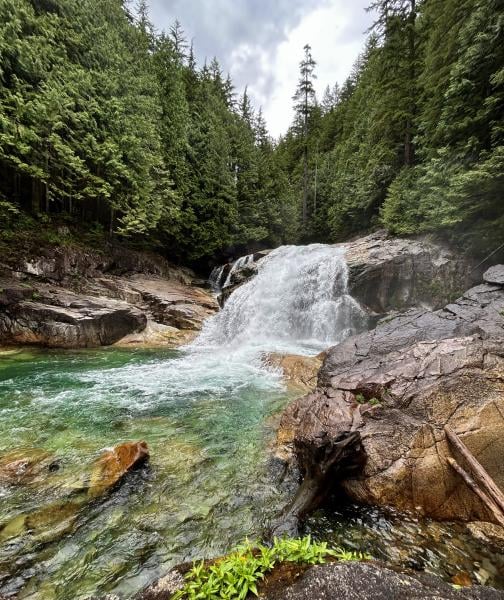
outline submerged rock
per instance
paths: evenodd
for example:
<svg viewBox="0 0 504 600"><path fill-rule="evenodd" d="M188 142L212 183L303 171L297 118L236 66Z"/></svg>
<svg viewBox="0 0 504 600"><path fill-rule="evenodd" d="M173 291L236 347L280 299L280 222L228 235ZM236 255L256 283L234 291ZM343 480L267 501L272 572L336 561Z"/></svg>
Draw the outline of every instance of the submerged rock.
<svg viewBox="0 0 504 600"><path fill-rule="evenodd" d="M53 463L52 455L47 451L40 449L19 449L0 456L0 485L16 485L30 482L43 472L49 472L50 468Z"/></svg>
<svg viewBox="0 0 504 600"><path fill-rule="evenodd" d="M452 455L443 430L447 424L455 431L500 487L504 490L504 464L501 459L504 454L504 286L482 284L470 290L455 302L436 312L414 310L378 325L375 330L352 337L331 349L320 371L317 391L292 403L285 411L281 421L278 439L296 456L306 481L318 467L321 442L326 456L342 437L353 432L359 436L360 445L355 445L354 452L344 454L329 480L339 479L346 494L356 501L414 511L439 519L489 520L490 516L481 501L451 469L444 459ZM362 450L365 460L358 469L358 453Z"/></svg>
<svg viewBox="0 0 504 600"><path fill-rule="evenodd" d="M267 600L334 600L338 599L359 600L403 600L407 599L424 600L497 600L504 598L504 592L490 588L478 586L456 590L449 584L436 577L424 574L402 573L394 571L374 562L341 562L311 567L294 583L284 589L277 589L261 597Z"/></svg>
<svg viewBox="0 0 504 600"><path fill-rule="evenodd" d="M120 481L123 476L134 467L144 462L149 456L148 446L144 441L138 442L125 442L105 452L96 462L92 469L88 492L88 496L94 498L102 495Z"/></svg>

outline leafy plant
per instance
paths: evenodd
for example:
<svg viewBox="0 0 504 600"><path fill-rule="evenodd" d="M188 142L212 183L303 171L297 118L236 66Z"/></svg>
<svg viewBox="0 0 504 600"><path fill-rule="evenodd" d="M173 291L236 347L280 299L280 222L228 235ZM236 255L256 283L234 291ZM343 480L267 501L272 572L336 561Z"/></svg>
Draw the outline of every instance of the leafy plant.
<svg viewBox="0 0 504 600"><path fill-rule="evenodd" d="M339 548L330 550L325 542L318 543L313 541L309 535L300 539L276 538L271 548L261 544L252 545L248 540L230 554L207 566L203 561L194 564L191 570L185 576L186 582L183 588L174 594L171 600L244 600L250 592L258 596L257 583L279 563L287 562L312 565L324 563L329 556L339 560L361 560L370 559L369 555Z"/></svg>

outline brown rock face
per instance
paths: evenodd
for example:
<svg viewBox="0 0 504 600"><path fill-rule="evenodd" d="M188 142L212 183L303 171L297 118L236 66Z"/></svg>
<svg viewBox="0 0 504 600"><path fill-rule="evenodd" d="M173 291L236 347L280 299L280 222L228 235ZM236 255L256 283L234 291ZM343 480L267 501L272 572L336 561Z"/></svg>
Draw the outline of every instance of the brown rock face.
<svg viewBox="0 0 504 600"><path fill-rule="evenodd" d="M126 473L139 464L145 461L149 456L149 451L146 443L142 441L140 442L126 442L117 446L112 449L105 452L96 462L92 470L88 494L89 497L96 497L100 496L115 485Z"/></svg>
<svg viewBox="0 0 504 600"><path fill-rule="evenodd" d="M353 432L358 433L365 460L359 469L353 452L345 454L337 466L340 483L351 498L362 502L411 510L440 519L488 520L489 516L478 498L446 463L445 457L452 456L443 429L446 424L460 435L466 445L499 486L504 489L504 314L504 286L484 284L470 290L454 303L437 312L413 310L390 321L379 324L375 330L352 337L330 350L319 374L319 386L315 393L298 400L289 406L282 417L279 436L296 456L302 472L309 474L316 468L317 454L323 440L330 444Z"/></svg>
<svg viewBox="0 0 504 600"><path fill-rule="evenodd" d="M322 364L325 357L325 352L313 357L286 354L272 353L265 357L266 364L276 369L280 369L283 373L286 382L291 386L302 391L312 391L316 388L318 372Z"/></svg>

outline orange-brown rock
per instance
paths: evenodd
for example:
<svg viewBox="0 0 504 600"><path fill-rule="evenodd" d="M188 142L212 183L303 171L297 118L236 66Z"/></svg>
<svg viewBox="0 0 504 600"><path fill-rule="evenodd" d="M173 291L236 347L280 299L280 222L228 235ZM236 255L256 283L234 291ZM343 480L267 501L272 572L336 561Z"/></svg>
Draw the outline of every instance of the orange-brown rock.
<svg viewBox="0 0 504 600"><path fill-rule="evenodd" d="M265 361L268 365L274 368L280 369L283 373L285 381L291 386L305 392L312 391L316 388L318 371L322 365L325 353L321 353L314 357L289 354L271 353L266 356Z"/></svg>
<svg viewBox="0 0 504 600"><path fill-rule="evenodd" d="M111 449L104 452L96 462L92 470L89 488L87 495L94 498L102 495L120 481L125 474L136 466L144 462L149 456L149 451L146 442L141 441L139 442L126 442L118 445Z"/></svg>
<svg viewBox="0 0 504 600"><path fill-rule="evenodd" d="M26 483L32 480L44 470L48 468L51 462L51 454L41 449L19 449L0 456L0 484L6 484L10 485Z"/></svg>

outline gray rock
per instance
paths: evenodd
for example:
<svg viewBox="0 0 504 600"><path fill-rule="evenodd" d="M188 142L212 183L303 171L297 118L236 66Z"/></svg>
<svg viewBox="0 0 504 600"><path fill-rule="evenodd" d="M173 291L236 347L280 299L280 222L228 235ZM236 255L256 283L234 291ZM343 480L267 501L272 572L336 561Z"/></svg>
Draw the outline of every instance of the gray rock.
<svg viewBox="0 0 504 600"><path fill-rule="evenodd" d="M504 285L504 265L497 265L488 269L483 275L483 280L488 283L493 284L500 285Z"/></svg>
<svg viewBox="0 0 504 600"><path fill-rule="evenodd" d="M412 310L391 320L379 323L375 330L352 337L329 350L318 377L318 389L312 394L293 402L283 414L278 435L283 457L293 452L303 473L311 478L320 460L321 446L325 457L331 456L331 443L337 448L343 435L353 436L353 452L342 456L343 463L335 465L334 472L347 494L356 501L372 504L392 506L441 519L486 520L490 518L480 500L450 468L444 459L451 454L444 433L444 425L452 427L499 485L504 489L504 465L500 459L504 452L504 287L484 284L471 289L455 302L436 312ZM360 450L366 455L357 471ZM305 480L301 489L311 484Z"/></svg>
<svg viewBox="0 0 504 600"><path fill-rule="evenodd" d="M28 344L66 348L94 347L113 344L126 335L143 330L148 322L145 314L133 306L115 300L78 295L63 289L40 286L35 290L30 290L32 298L6 304L0 310L0 339L5 342L20 344Z"/></svg>
<svg viewBox="0 0 504 600"><path fill-rule="evenodd" d="M375 563L348 562L328 564L310 568L297 582L283 590L263 597L267 600L458 600L498 600L504 598L504 592L490 588L477 586L456 590L449 584L433 576L422 574L406 574L396 572Z"/></svg>
<svg viewBox="0 0 504 600"><path fill-rule="evenodd" d="M413 306L434 309L441 307L477 281L480 275L476 270L471 272L470 263L439 242L434 242L426 237L418 238L406 238L390 237L383 231L344 244L349 271L349 291L364 306L376 314L383 314L393 310L404 310Z"/></svg>

